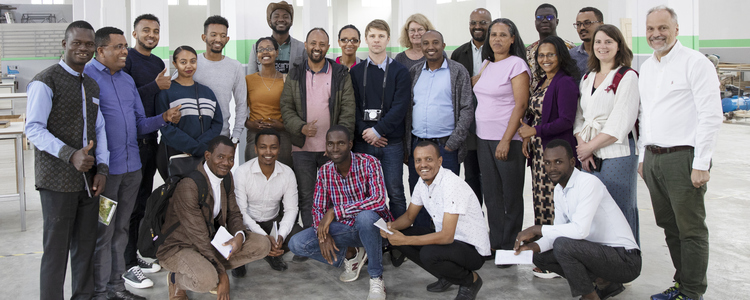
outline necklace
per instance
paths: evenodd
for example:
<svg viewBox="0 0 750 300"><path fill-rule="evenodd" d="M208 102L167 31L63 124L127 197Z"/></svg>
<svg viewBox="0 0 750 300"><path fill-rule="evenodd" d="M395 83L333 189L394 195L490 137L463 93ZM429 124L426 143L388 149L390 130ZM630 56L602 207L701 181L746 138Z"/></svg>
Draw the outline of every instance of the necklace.
<svg viewBox="0 0 750 300"><path fill-rule="evenodd" d="M275 83L276 80L278 76L279 71L275 71L277 72L274 75L274 79L270 87L266 84L265 80L264 80L262 75L260 76L262 81L264 85L267 89L269 91L271 91L271 89Z"/></svg>

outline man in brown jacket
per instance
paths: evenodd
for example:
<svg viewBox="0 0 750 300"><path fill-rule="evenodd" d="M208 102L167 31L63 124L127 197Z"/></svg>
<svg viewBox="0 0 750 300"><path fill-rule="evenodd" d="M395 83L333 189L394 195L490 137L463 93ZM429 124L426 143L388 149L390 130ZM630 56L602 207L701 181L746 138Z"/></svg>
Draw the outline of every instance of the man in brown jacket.
<svg viewBox="0 0 750 300"><path fill-rule="evenodd" d="M197 168L204 176L210 188L203 207L199 203L199 193L196 183L188 177L179 182L171 199L167 210L164 227L168 228L179 221L181 225L172 233L159 248L157 256L163 267L170 271L168 275L169 289L169 299L187 299L185 291L189 290L200 293L205 293L216 287L218 299L229 299L229 281L226 270L235 268L268 255L271 249L271 242L267 237L245 230L241 212L236 202L233 184L229 191L225 190L222 180L232 180L230 170L234 163L235 146L228 137L218 136L209 142L208 149L205 153L205 162ZM230 253L226 259L210 244L216 232L222 225L235 237L223 244L232 246Z"/></svg>

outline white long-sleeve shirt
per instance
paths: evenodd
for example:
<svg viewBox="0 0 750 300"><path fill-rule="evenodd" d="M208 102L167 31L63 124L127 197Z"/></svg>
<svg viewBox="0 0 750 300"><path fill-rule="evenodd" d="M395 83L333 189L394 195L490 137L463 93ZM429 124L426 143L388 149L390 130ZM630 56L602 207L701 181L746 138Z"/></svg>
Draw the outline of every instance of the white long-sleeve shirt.
<svg viewBox="0 0 750 300"><path fill-rule="evenodd" d="M268 221L277 217L282 203L284 208L284 216L279 224L278 233L286 239L296 221L298 212L298 196L296 179L291 168L277 161L271 176L266 178L259 166L258 158L254 158L237 168L234 173L236 201L243 215L243 221L247 228L253 232L264 235L271 234L262 229L258 223Z"/></svg>
<svg viewBox="0 0 750 300"><path fill-rule="evenodd" d="M683 46L677 41L672 50L659 61L653 56L646 60L641 67L639 86L641 99L639 159L643 163L645 146L652 145L662 147L693 146L696 151L691 168L699 170L708 170L719 130L723 119L718 78L713 64L701 53Z"/></svg>
<svg viewBox="0 0 750 300"><path fill-rule="evenodd" d="M623 247L627 249L639 249L634 237L630 226L621 211L608 192L605 185L595 176L574 169L564 189L559 183L554 188L555 217L553 225L542 225L542 236L537 242L542 253L552 249L555 239L559 237L565 237L578 240L584 240L613 247Z"/></svg>

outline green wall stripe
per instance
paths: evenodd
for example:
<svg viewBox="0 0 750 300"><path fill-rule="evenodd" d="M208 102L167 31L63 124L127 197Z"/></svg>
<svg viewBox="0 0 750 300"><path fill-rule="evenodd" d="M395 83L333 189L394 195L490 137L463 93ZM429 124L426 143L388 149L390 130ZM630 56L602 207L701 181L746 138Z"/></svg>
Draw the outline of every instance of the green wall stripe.
<svg viewBox="0 0 750 300"><path fill-rule="evenodd" d="M716 39L712 40L700 40L700 46L704 48L727 48L746 47L750 47L750 39Z"/></svg>
<svg viewBox="0 0 750 300"><path fill-rule="evenodd" d="M632 48L634 54L652 54L653 51L648 44L647 38L644 36L639 37L633 37L633 50ZM698 36L677 36L678 40L686 47L697 50L702 46L703 41L699 40Z"/></svg>

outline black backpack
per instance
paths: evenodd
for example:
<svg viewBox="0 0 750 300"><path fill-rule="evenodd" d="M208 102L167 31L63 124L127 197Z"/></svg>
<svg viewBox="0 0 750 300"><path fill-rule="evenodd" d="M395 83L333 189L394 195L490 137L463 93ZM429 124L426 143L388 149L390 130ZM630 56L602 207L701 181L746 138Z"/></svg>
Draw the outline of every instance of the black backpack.
<svg viewBox="0 0 750 300"><path fill-rule="evenodd" d="M172 176L167 179L165 183L152 192L147 201L144 217L141 222L138 234L137 248L142 257L155 258L158 248L166 239L171 233L179 227L180 221L174 224L165 230L161 227L164 225L167 210L169 203L178 183L184 178L189 178L193 180L198 188L199 198L199 206L201 210L207 206L206 200L209 192L209 188L206 182L205 176L199 170L193 170L185 176L181 175ZM227 176L223 182L226 191L230 190L232 181L231 176ZM210 234L213 230L213 225L207 222Z"/></svg>

